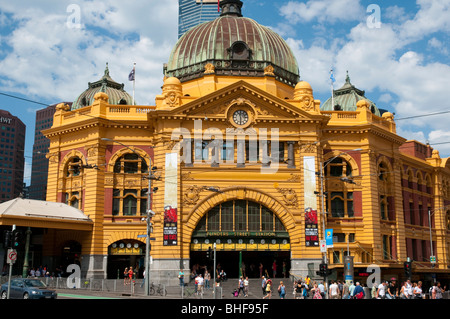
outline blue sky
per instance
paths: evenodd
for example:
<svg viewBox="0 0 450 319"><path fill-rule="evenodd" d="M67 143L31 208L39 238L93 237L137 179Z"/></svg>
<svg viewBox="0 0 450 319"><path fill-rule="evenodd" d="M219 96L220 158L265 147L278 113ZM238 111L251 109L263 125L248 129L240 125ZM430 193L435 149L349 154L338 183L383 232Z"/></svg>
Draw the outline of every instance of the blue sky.
<svg viewBox="0 0 450 319"><path fill-rule="evenodd" d="M330 96L329 69L333 67L336 80L335 88L339 88L344 82L347 69L354 86L366 91L366 96L380 107L394 113L397 120L397 133L406 138L429 143L439 150L442 157L450 157L450 113L426 116L433 113L450 111L450 46L450 0L406 0L398 1L376 0L324 0L306 1L244 0L243 15L272 28L288 42L297 58L302 79L311 83L315 98L323 102ZM124 85L131 94L132 86L126 77L136 61L136 102L145 105L154 105L154 97L160 93L163 78L162 70L177 40L178 0L131 0L127 1L111 0L99 1L77 0L20 0L0 2L0 92L47 104L74 100L92 82L100 78L108 61L111 77ZM45 106L0 95L0 109L5 109L22 119L27 127L25 180L29 181L34 130L35 112Z"/></svg>

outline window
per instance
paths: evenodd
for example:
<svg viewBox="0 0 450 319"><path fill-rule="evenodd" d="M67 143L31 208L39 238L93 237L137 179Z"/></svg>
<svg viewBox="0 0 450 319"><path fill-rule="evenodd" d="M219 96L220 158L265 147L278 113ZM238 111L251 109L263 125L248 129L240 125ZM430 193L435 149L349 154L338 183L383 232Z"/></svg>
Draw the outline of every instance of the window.
<svg viewBox="0 0 450 319"><path fill-rule="evenodd" d="M113 216L138 216L137 211L141 215L145 215L147 208L147 189L140 190L134 189L113 189L113 203L112 212Z"/></svg>
<svg viewBox="0 0 450 319"><path fill-rule="evenodd" d="M325 176L339 177L346 176L352 176L352 170L351 166L348 162L343 159L339 157L336 157L338 158L334 158L331 162L326 162L325 166L326 165L324 173Z"/></svg>
<svg viewBox="0 0 450 319"><path fill-rule="evenodd" d="M78 176L81 174L82 170L82 162L80 158L78 157L74 157L70 159L66 167L66 176L69 177Z"/></svg>
<svg viewBox="0 0 450 319"><path fill-rule="evenodd" d="M382 220L388 220L388 204L386 196L382 195L380 197L380 216Z"/></svg>
<svg viewBox="0 0 450 319"><path fill-rule="evenodd" d="M233 200L225 202L214 207L206 213L204 217L200 221L197 226L195 232L202 231L226 231L224 232L238 231L259 232L261 231L282 233L287 232L281 221L273 212L264 206L255 202L244 200Z"/></svg>
<svg viewBox="0 0 450 319"><path fill-rule="evenodd" d="M79 193L78 191L75 191L71 192L67 192L65 195L65 203L68 205L78 209L80 208L80 198Z"/></svg>
<svg viewBox="0 0 450 319"><path fill-rule="evenodd" d="M144 158L137 156L139 155L134 153L130 153L124 155L117 160L114 165L114 173L119 173L134 174L139 172L144 173L148 172L148 166Z"/></svg>
<svg viewBox="0 0 450 319"><path fill-rule="evenodd" d="M354 217L353 202L353 192L348 192L331 192L330 196L327 199L327 211L331 213L331 217L342 218L346 216L349 217Z"/></svg>

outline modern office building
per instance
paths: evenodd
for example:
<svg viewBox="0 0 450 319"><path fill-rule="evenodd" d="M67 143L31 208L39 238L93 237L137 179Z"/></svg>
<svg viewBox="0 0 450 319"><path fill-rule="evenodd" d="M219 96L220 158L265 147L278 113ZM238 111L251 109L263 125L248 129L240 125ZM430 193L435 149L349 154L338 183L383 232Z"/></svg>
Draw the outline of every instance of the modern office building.
<svg viewBox="0 0 450 319"><path fill-rule="evenodd" d="M26 126L19 118L4 110L0 110L0 202L7 201L19 196L21 193L23 188L24 170L24 156L25 138Z"/></svg>
<svg viewBox="0 0 450 319"><path fill-rule="evenodd" d="M206 258L208 248L216 248L217 261L230 277L237 277L244 264L250 277L259 277L260 262L272 277L272 265L276 264L280 275L284 265L291 275L314 277L325 256L333 279L344 279L345 256L353 257L355 280L365 281L373 264L379 266L381 279L404 278L404 261L412 260L414 280L448 282L450 259L450 162L431 147L399 136L393 114L382 110L348 79L343 87L336 90L334 100L338 108L317 100L309 83L300 79L298 61L285 41L273 31L241 15L241 0L221 1L221 17L190 29L175 45L161 78L162 88L153 105L132 105L129 94L105 72L104 85L90 85L71 106L63 103L56 107L52 127L42 132L50 140L47 200L66 204L82 211L88 220L69 219L53 224L44 231L32 230L41 236L42 260L52 268L69 256L78 256L83 277L117 278L125 267L133 266L142 271L146 254L146 234L149 229L151 239L151 281L178 284L177 275L181 267L187 273L197 265L214 267ZM324 252L321 243L332 230L333 243ZM31 218L13 220L19 228L31 224ZM149 228L145 217L153 214Z"/></svg>
<svg viewBox="0 0 450 319"><path fill-rule="evenodd" d="M217 0L179 0L179 16L178 37L180 37L187 31L193 27L199 24L213 20L219 16L219 8Z"/></svg>
<svg viewBox="0 0 450 319"><path fill-rule="evenodd" d="M47 129L51 127L53 122L53 117L56 107L56 103L43 109L36 111L36 116L34 138L32 161L32 165L31 182L29 188L29 198L33 199L42 200L46 199L47 180L48 172L48 160L46 157L50 143L50 141L40 132L44 129Z"/></svg>

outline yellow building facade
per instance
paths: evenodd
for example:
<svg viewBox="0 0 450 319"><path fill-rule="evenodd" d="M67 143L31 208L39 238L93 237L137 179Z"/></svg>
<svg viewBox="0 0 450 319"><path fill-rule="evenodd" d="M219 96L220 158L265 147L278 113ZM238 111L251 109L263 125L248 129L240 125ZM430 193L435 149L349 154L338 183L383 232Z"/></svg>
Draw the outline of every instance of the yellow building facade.
<svg viewBox="0 0 450 319"><path fill-rule="evenodd" d="M136 105L122 86L112 80L107 69L103 78L92 84L70 107L62 104L57 107L52 127L43 132L50 139L47 201L63 202L81 209L92 221L92 231L78 234L76 239L81 245L82 273L88 277L115 278L127 266L142 268L145 251L146 217L149 209L156 214L152 219L150 276L154 280L176 280L179 269L189 272L196 264L213 266L205 257L208 247L216 247L218 264L231 276L237 276L243 263L249 275L259 277L260 265L272 275L272 265L275 260L280 274L285 264L291 274L299 276L314 275L323 258L319 242L325 238L325 229L333 229L333 247L327 248L326 259L334 277L344 279L344 256L353 255L356 278L369 272L367 268L377 265L385 277L403 277L403 264L408 258L413 261L415 276L422 278L448 278L450 262L450 163L429 146L397 136L394 116L388 112L380 113L363 95L350 103L353 108L324 110L307 81L300 81L296 61L286 43L277 35L250 19L241 16L241 1L222 1L222 15L216 20L199 25L180 38L165 68L161 94L156 97L155 105ZM430 256L436 256L436 264L430 260Z"/></svg>

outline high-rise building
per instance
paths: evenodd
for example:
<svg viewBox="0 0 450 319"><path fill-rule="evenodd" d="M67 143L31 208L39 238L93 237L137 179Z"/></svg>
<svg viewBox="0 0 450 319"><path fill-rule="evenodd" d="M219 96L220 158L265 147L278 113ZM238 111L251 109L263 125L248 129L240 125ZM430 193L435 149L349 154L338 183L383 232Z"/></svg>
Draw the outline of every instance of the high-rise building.
<svg viewBox="0 0 450 319"><path fill-rule="evenodd" d="M33 199L44 200L46 199L47 180L48 170L48 160L46 157L50 143L49 139L42 135L41 130L51 128L53 121L53 116L55 112L56 104L47 107L36 112L36 116L34 140L32 160L32 164L31 183L29 187L29 198ZM72 104L70 103L64 102L67 104Z"/></svg>
<svg viewBox="0 0 450 319"><path fill-rule="evenodd" d="M179 0L179 20L178 37L180 37L187 31L193 27L201 23L206 22L213 20L219 16L218 0Z"/></svg>
<svg viewBox="0 0 450 319"><path fill-rule="evenodd" d="M9 112L4 110L0 110L0 202L7 201L19 196L23 189L24 167L24 156L25 136L26 126L18 117L14 116Z"/></svg>

